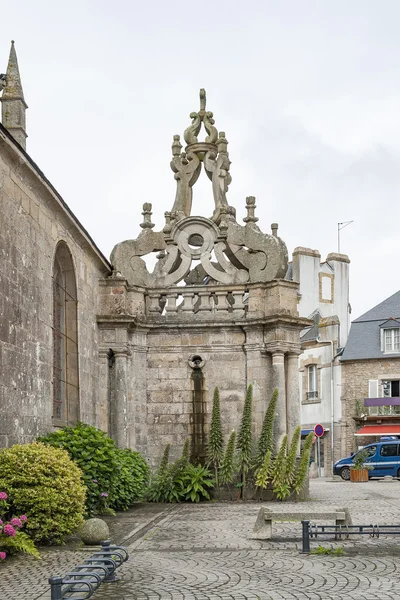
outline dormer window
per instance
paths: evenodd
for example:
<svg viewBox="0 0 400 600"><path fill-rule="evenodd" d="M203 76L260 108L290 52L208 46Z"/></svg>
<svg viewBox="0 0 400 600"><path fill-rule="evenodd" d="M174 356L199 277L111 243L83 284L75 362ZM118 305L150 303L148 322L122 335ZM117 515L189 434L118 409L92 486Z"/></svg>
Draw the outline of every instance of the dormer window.
<svg viewBox="0 0 400 600"><path fill-rule="evenodd" d="M388 329L384 329L383 331L384 353L393 353L400 352L400 328L392 328Z"/></svg>

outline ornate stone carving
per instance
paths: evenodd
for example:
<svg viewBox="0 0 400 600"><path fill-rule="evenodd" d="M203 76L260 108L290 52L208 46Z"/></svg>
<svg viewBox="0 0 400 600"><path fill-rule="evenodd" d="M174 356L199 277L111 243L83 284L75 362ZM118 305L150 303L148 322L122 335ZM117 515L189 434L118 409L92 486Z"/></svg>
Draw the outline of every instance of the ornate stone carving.
<svg viewBox="0 0 400 600"><path fill-rule="evenodd" d="M178 134L173 137L171 168L177 183L176 196L171 212L165 212L165 224L162 232L152 232L151 203L143 204L143 221L140 226L144 229L136 240L129 240L115 247L111 257L112 264L132 284L155 288L173 286L184 280L187 285L226 284L244 284L248 282L265 282L284 277L287 269L287 248L277 234L277 224L272 224L272 235L264 234L257 225L255 197L250 196L246 198L247 215L244 219L245 227L236 222L235 209L228 204L227 193L231 180L228 144L224 131L218 134L212 112L206 110L206 94L203 88L200 92L200 110L191 114L192 122L183 135L187 144L184 152ZM201 172L202 164L212 186L215 209L211 219L191 216L192 204L192 189ZM153 272L149 272L142 257L153 252L159 252ZM197 139L203 124L207 135L203 143Z"/></svg>

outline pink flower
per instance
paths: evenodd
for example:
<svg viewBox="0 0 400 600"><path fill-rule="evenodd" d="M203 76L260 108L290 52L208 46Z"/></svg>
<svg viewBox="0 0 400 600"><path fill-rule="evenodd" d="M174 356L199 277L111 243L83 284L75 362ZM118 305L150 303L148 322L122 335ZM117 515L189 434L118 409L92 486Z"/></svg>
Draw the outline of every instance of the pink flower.
<svg viewBox="0 0 400 600"><path fill-rule="evenodd" d="M98 480L97 479L93 479L92 482L94 483L98 483Z"/></svg>
<svg viewBox="0 0 400 600"><path fill-rule="evenodd" d="M102 492L101 495L103 497L108 497L108 493L104 492Z"/></svg>
<svg viewBox="0 0 400 600"><path fill-rule="evenodd" d="M0 492L0 500L6 500L8 497L6 493L4 492Z"/></svg>
<svg viewBox="0 0 400 600"><path fill-rule="evenodd" d="M0 525L4 524L3 523L3 522L0 518Z"/></svg>
<svg viewBox="0 0 400 600"><path fill-rule="evenodd" d="M6 558L6 553L4 552L0 552L0 560L5 560Z"/></svg>
<svg viewBox="0 0 400 600"><path fill-rule="evenodd" d="M23 523L27 522L28 519L26 515L22 515L19 517L20 519Z"/></svg>
<svg viewBox="0 0 400 600"><path fill-rule="evenodd" d="M11 537L13 537L16 535L16 531L12 525L8 524L5 524L3 528L3 533Z"/></svg>
<svg viewBox="0 0 400 600"><path fill-rule="evenodd" d="M18 528L22 527L23 523L22 522L19 518L15 517L10 520L10 524L15 527Z"/></svg>

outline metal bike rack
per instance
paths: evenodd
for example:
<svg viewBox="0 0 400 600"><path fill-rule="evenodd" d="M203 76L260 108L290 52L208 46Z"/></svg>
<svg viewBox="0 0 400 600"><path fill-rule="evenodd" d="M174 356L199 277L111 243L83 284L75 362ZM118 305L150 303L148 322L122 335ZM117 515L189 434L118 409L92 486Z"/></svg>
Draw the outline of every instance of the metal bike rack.
<svg viewBox="0 0 400 600"><path fill-rule="evenodd" d="M129 557L127 550L124 547L113 545L108 540L101 543L101 550L95 553L89 558L62 577L50 577L49 581L51 588L51 600L62 600L70 598L76 600L86 600L90 598L102 583L108 583L117 581L116 571Z"/></svg>
<svg viewBox="0 0 400 600"><path fill-rule="evenodd" d="M400 525L374 525L370 524L366 525L318 525L306 520L302 520L302 553L310 553L310 538L316 538L320 535L333 535L335 539L348 539L352 535L367 535L373 538L378 538L382 535L400 535Z"/></svg>

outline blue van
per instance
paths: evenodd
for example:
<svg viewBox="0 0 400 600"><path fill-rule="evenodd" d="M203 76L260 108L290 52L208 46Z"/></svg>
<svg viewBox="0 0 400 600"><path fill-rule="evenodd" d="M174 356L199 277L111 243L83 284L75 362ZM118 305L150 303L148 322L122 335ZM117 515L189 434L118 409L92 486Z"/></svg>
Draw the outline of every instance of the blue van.
<svg viewBox="0 0 400 600"><path fill-rule="evenodd" d="M400 478L400 439L387 441L382 440L378 442L366 445L363 449L368 451L368 457L366 462L372 469L368 471L369 478L374 477L378 477L391 476ZM340 475L345 480L350 480L350 468L353 463L353 459L357 453L355 453L349 457L344 458L336 462L334 466L334 475Z"/></svg>

